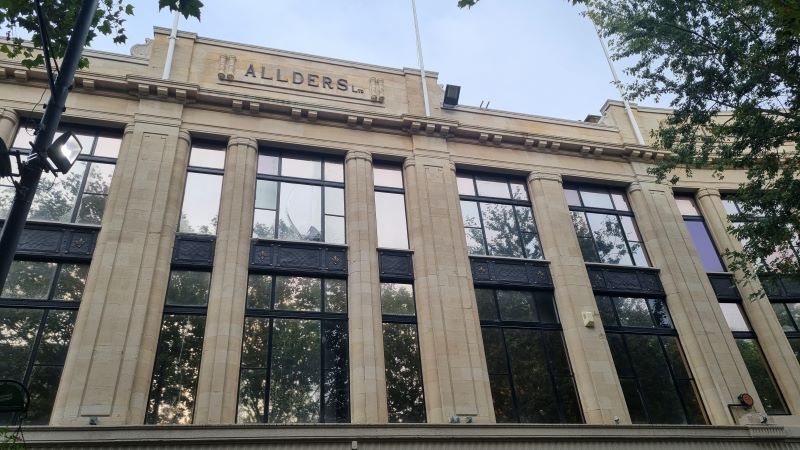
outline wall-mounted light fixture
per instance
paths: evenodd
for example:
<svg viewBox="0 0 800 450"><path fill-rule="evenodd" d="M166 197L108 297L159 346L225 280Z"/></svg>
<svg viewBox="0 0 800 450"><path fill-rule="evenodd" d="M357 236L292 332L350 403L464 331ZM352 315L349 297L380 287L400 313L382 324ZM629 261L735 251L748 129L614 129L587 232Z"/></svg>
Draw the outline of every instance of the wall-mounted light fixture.
<svg viewBox="0 0 800 450"><path fill-rule="evenodd" d="M443 102L443 108L452 108L458 105L459 98L461 86L447 84L445 90L445 94Z"/></svg>

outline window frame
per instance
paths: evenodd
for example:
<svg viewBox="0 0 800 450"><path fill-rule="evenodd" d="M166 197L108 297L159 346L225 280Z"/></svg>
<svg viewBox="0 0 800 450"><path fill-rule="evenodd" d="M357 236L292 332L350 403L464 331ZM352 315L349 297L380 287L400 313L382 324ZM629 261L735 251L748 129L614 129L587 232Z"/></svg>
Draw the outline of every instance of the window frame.
<svg viewBox="0 0 800 450"><path fill-rule="evenodd" d="M176 228L176 233L182 235L217 237L218 231L218 223L215 227L215 232L211 234L182 231L180 230L186 198L188 181L190 173L194 173L206 175L214 175L219 176L221 180L220 189L220 195L218 201L219 204L216 216L219 218L219 212L222 207L222 196L225 167L224 163L222 169L199 166L193 166L190 164L192 151L195 146L204 149L210 149L216 151L220 151L224 154L223 161L227 160L227 147L223 144L218 142L203 140L193 140L190 146L187 161L187 167L184 176L183 192L181 198L180 213L178 222Z"/></svg>
<svg viewBox="0 0 800 450"><path fill-rule="evenodd" d="M694 195L686 193L675 193L674 197L677 199L686 199L691 201L698 213L697 215L681 214L684 222L692 222L701 223L713 247L716 256L723 270L722 272L706 272L709 273L729 273L726 264L721 255L719 248L712 235L695 199ZM702 257L700 257L700 251L697 247L697 245L687 227L691 239L702 265Z"/></svg>
<svg viewBox="0 0 800 450"><path fill-rule="evenodd" d="M258 171L258 164L256 164L256 188L254 194L254 201L257 194L257 185L259 180L272 181L277 183L276 190L275 218L273 224L273 237L266 238L260 237L255 237L251 226L251 239L265 241L307 242L330 245L346 245L346 235L347 225L345 185L346 181L346 174L344 168L344 158L340 156L326 153L312 152L302 152L267 146L259 146L257 156L265 155L278 157L277 174L263 174ZM287 239L278 238L281 207L281 192L283 183L288 183L321 187L320 219L321 217L320 230L321 237L319 241ZM284 157L302 159L311 159L320 161L320 179L296 177L281 175ZM343 207L344 215L340 216L326 213L326 198L325 191L327 187L334 188L339 188L343 190ZM344 224L344 243L328 242L326 234L326 216L342 217ZM342 163L343 182L326 180L325 166L327 162ZM256 207L254 202L254 211L261 210L271 211L270 210Z"/></svg>
<svg viewBox="0 0 800 450"><path fill-rule="evenodd" d="M405 188L406 184L402 166L381 161L373 161L373 188L375 193L385 193L402 195L405 221L404 225L406 245L406 248L384 247L378 246L378 250L398 250L409 251L411 247L410 237L408 230L408 209L406 203ZM398 170L400 174L403 187L396 187L382 186L377 184L374 179L374 171L376 168ZM377 214L377 196L375 201L376 223L378 219ZM380 240L379 235L377 240Z"/></svg>
<svg viewBox="0 0 800 450"><path fill-rule="evenodd" d="M465 170L457 170L456 177L470 177L475 195L463 194L457 191L459 198L459 202L474 202L477 206L478 215L483 241L483 254L471 254L468 247L468 255L495 258L511 258L538 261L546 260L539 233L539 227L535 217L535 213L527 183L523 177L484 173ZM496 204L515 207L527 207L531 212L531 221L534 232L523 231L520 225L518 216L514 207L514 231L521 248L523 256L513 256L493 255L489 253L489 246L481 204ZM484 178L488 181L504 182L508 188L509 198L481 196L478 190L477 178ZM523 234L530 234L534 236L542 258L534 258L530 255ZM522 185L525 191L526 199L514 199L511 187L512 183ZM467 227L462 221L462 225L465 235L468 228L474 229L476 227Z"/></svg>

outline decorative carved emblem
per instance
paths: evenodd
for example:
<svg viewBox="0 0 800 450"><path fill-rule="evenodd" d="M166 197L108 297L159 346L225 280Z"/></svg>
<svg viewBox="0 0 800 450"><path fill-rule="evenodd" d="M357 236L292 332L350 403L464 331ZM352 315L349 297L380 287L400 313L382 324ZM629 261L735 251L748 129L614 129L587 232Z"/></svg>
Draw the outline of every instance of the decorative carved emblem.
<svg viewBox="0 0 800 450"><path fill-rule="evenodd" d="M257 261L259 263L265 263L269 255L268 251L264 249L260 249L256 255Z"/></svg>
<svg viewBox="0 0 800 450"><path fill-rule="evenodd" d="M80 237L74 241L73 242L73 247L77 249L82 249L86 243L86 239L82 237Z"/></svg>
<svg viewBox="0 0 800 450"><path fill-rule="evenodd" d="M484 265L478 265L477 268L477 272L481 274L485 274L488 273L488 266Z"/></svg>
<svg viewBox="0 0 800 450"><path fill-rule="evenodd" d="M236 60L236 56L230 55L220 55L219 63L218 68L218 78L221 80L233 80L235 71Z"/></svg>
<svg viewBox="0 0 800 450"><path fill-rule="evenodd" d="M370 88L370 97L371 101L380 103L384 103L385 98L384 93L384 79L380 78L371 77L369 82Z"/></svg>
<svg viewBox="0 0 800 450"><path fill-rule="evenodd" d="M340 264L342 260L340 256L338 255L333 255L330 259L331 264L335 266L337 266Z"/></svg>

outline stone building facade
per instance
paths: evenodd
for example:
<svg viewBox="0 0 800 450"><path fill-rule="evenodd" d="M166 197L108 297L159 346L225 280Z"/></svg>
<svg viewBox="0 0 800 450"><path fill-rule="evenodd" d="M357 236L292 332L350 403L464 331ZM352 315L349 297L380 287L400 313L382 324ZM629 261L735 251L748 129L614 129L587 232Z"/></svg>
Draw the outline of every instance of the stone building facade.
<svg viewBox="0 0 800 450"><path fill-rule="evenodd" d="M461 106L442 108L443 91L430 71L425 81L431 96L432 117L423 114L420 73L208 39L179 32L170 79L162 81L168 31L156 28L154 40L134 47L130 56L87 51L91 66L78 74L62 123L81 137L85 152L68 176L43 180L8 281L0 294L0 376L24 382L33 394L29 415L4 418L22 422L30 447L139 446L390 448L424 444L432 448L590 447L655 448L671 445L788 448L800 447L800 289L788 282L769 291L769 298L748 300L761 286L736 282L721 254L740 245L727 231L742 173L730 172L722 181L701 170L675 187L656 183L646 171L665 154L636 142L620 102L607 101L598 120L572 121ZM0 137L24 154L39 112L46 74L4 59L0 64ZM647 136L668 111L635 107L642 134ZM4 217L14 185L0 179L0 212ZM747 410L738 398L751 393L755 404Z"/></svg>

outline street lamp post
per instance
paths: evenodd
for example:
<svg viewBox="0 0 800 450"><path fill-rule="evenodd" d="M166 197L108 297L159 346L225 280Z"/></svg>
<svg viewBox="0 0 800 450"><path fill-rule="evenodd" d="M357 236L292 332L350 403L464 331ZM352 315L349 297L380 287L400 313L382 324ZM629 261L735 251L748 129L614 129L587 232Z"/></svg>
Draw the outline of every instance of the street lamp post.
<svg viewBox="0 0 800 450"><path fill-rule="evenodd" d="M20 167L21 176L11 209L0 233L0 288L4 286L40 179L46 163L46 153L52 142L64 111L67 97L73 81L99 0L84 0L78 15L74 29L68 43L57 80L37 128L30 159Z"/></svg>

